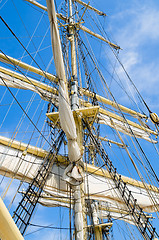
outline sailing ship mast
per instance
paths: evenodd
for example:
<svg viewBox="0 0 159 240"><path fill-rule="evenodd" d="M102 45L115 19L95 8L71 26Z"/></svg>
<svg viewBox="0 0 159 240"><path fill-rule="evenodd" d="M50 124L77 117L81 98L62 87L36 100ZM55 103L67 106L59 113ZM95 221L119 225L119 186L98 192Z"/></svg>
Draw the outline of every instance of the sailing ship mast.
<svg viewBox="0 0 159 240"><path fill-rule="evenodd" d="M143 138L149 141L154 141L149 138L150 133L157 136L156 132L148 128L143 123L141 125L126 119L123 117L104 109L100 106L95 106L89 102L79 98L78 95L81 94L93 99L94 97L100 102L104 103L138 118L147 118L147 116L119 105L115 102L95 94L89 90L84 88L78 88L77 69L75 42L75 37L76 29L78 28L107 43L115 49L120 49L117 45L113 44L103 37L95 33L83 26L80 22L76 23L73 18L72 7L72 1L69 0L69 17L67 18L55 13L54 1L47 0L48 11L51 27L51 33L53 45L53 50L57 76L52 75L29 66L30 70L44 76L59 84L59 92L54 88L41 83L31 78L27 79L21 75L9 70L2 68L0 69L2 82L2 85L8 84L12 87L16 87L21 81L26 84L20 87L25 89L29 89L36 92L47 101L53 96L48 93L54 93L53 101L56 103L58 98L59 112L47 113L48 118L54 123L60 119L60 124L67 137L68 147L69 164L64 173L64 179L69 183L70 187L74 193L75 229L76 239L84 240L87 239L87 230L94 228L95 239L102 239L102 229L111 226L113 223L99 224L97 200L89 205L93 219L93 224L87 227L85 212L86 214L85 197L86 195L84 187L84 175L87 168L89 171L98 172L98 168L93 170L86 163L85 166L82 159L83 149L83 135L84 129L86 129L85 135L89 136L94 147L103 161L107 171L104 175L100 172L99 176L104 178L106 175L110 179L111 183L119 192L119 199L115 196L114 201L122 202L125 207L125 212L127 208L131 217L126 220L135 223L144 239L152 239L158 236L157 232L153 227L149 218L141 208L142 203L138 203L132 194L129 184L131 180L127 179L117 173L117 171L112 162L109 158L101 144L97 139L106 140L99 136L97 138L93 133L91 127L97 116L101 122L115 129L117 132L120 131L132 136ZM44 156L44 161L37 173L33 178L26 176L31 183L28 188L14 214L15 222L21 226L21 232L24 233L30 221L32 215L37 203L41 201L42 192L45 187L54 162L63 140L63 133L62 130L51 148L50 152L43 152L39 149L22 146L17 142L13 142L13 148L21 149L23 157L26 153L31 153L38 156ZM66 22L67 29L71 47L71 73L70 90L68 87L67 76L65 72L64 61L62 54L60 38L57 22L56 15L61 19ZM3 54L0 55L1 60L12 64L17 63L23 68L29 68L26 64ZM146 186L143 182L143 186L147 188L151 196L158 194L158 190L152 186ZM79 0L77 2L103 16L103 13ZM126 149L128 155L131 156L125 144L118 133L121 143L113 142L117 145ZM6 138L1 138L0 141L6 147L10 140ZM154 113L150 116L157 125L158 119ZM28 0L32 3L46 10L46 8L34 1ZM134 189L136 184L139 189L142 184L132 183ZM10 168L8 171L8 176L14 170ZM69 97L69 91L71 96L71 104ZM22 211L26 218L22 218ZM116 193L111 190L112 196ZM21 176L16 173L19 180ZM58 161L63 165L63 160ZM26 209L26 202L28 202L28 206ZM3 171L3 165L0 170ZM122 214L120 209L118 213Z"/></svg>

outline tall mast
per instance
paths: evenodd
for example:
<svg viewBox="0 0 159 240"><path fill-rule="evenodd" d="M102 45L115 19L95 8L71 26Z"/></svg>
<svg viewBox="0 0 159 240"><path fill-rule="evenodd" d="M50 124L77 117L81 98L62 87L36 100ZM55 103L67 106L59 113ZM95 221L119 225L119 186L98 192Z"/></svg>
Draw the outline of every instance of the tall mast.
<svg viewBox="0 0 159 240"><path fill-rule="evenodd" d="M69 29L69 37L71 48L71 68L72 72L71 81L71 106L72 110L76 110L79 106L78 89L77 68L76 58L75 39L75 30L73 18L72 5L72 0L69 0ZM74 193L75 207L74 205L75 213L75 229L76 229L76 219L78 219L78 215L81 214L77 211L76 213L76 208L78 208L78 205L81 200L81 202L83 219L83 223L81 220L81 228L83 228L83 240L87 239L86 223L85 208L84 187L84 183L83 183L79 186L74 187ZM92 207L94 231L95 237L96 240L102 240L102 230L99 224L99 220L94 217L93 206L90 207ZM81 150L83 146L82 139L82 122L80 117L79 117L74 121L76 122L77 140L79 146ZM78 232L75 230L76 234L76 239L82 240L81 237L78 237ZM75 197L78 195L78 198Z"/></svg>
<svg viewBox="0 0 159 240"><path fill-rule="evenodd" d="M72 72L71 79L71 110L75 110L79 108L78 88L77 69L76 57L75 44L75 30L73 22L72 4L72 0L69 0L69 23L68 27L70 44L71 46L71 68ZM73 187L74 191L74 202L75 222L75 239L78 240L85 240L87 239L86 228L85 206L84 191L84 183L80 184L82 185L75 186ZM77 137L77 142L82 152L83 145L82 140L82 124L81 119L79 116L75 121L76 125ZM79 170L83 171L83 168ZM80 219L81 215L83 219Z"/></svg>

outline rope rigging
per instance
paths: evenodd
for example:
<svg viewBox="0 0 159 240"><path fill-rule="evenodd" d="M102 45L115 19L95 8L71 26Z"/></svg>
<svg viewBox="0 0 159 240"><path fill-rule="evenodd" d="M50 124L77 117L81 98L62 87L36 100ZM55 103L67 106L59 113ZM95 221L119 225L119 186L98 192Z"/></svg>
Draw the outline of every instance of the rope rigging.
<svg viewBox="0 0 159 240"><path fill-rule="evenodd" d="M99 142L95 139L88 124L88 123L83 120L83 123L87 128L92 139L102 158L105 162L107 169L109 172L113 180L128 208L131 213L137 227L141 234L145 239L149 239L151 240L155 237L153 236L159 237L158 233L157 233L155 228L152 225L149 219L150 218L147 218L141 207L137 204L137 200L135 199L134 198L131 192L127 187L125 182L122 181L121 177L122 176L117 174L117 170L116 169L113 165L107 154L106 154L104 150L101 146Z"/></svg>
<svg viewBox="0 0 159 240"><path fill-rule="evenodd" d="M87 52L90 57L90 58L94 64L96 69L98 72L101 79L104 83L106 87L107 88L110 95L113 99L117 105L118 107L118 109L123 118L125 119L126 123L127 125L128 123L128 128L129 128L131 133L134 137L136 142L137 142L137 146L138 145L140 150L146 161L150 169L150 170L155 178L158 184L159 182L159 181L158 177L153 168L150 162L142 148L139 142L134 134L125 117L118 104L109 88L106 82L106 81L103 76L97 65L96 66L97 62L95 58L94 60L93 57L88 50L85 44L84 43L83 41L82 43L83 45L87 51Z"/></svg>
<svg viewBox="0 0 159 240"><path fill-rule="evenodd" d="M135 85L130 76L126 70L124 66L119 58L118 51L117 53L113 50L114 49L110 47L111 50L119 63L123 69L127 77L131 83L138 94L138 95L146 107L149 113L150 117L150 118L154 124L159 125L159 118L157 114L152 112L149 107L145 100L144 100L142 96ZM108 36L104 28L101 24L99 20L99 22L101 26L101 30L98 26L94 20L93 18L93 20L98 28L101 34L104 36L105 33L106 37L108 37Z"/></svg>
<svg viewBox="0 0 159 240"><path fill-rule="evenodd" d="M25 232L28 226L29 226L30 220L37 204L41 194L44 186L51 170L62 143L64 135L63 131L62 130L53 145L48 155L40 167L36 175L31 183L30 183L28 188L22 199L19 204L14 213L13 217L15 221L15 222L19 228L20 232L24 235Z"/></svg>

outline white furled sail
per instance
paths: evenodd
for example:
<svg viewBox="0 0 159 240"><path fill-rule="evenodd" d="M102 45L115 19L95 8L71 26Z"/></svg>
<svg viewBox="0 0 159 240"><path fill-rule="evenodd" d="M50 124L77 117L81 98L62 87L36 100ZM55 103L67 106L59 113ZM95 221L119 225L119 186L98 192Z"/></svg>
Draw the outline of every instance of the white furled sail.
<svg viewBox="0 0 159 240"><path fill-rule="evenodd" d="M54 88L51 87L46 84L40 82L33 79L29 77L26 78L25 81L24 80L25 77L20 74L16 73L17 77L12 76L8 74L6 74L0 71L0 85L15 88L21 89L30 90L39 94L41 98L47 101L50 101L57 105L58 101L58 97L52 92L55 92ZM15 72L11 71L8 71L8 73L12 74Z"/></svg>
<svg viewBox="0 0 159 240"><path fill-rule="evenodd" d="M144 139L150 142L157 143L157 141L156 141L151 138L150 139L150 135L146 130L146 128L140 129L134 126L130 126L127 122L123 122L116 119L111 118L108 116L102 114L98 114L99 122L100 124L104 124L109 126L121 132L122 132L127 135L131 136L135 136L135 137Z"/></svg>

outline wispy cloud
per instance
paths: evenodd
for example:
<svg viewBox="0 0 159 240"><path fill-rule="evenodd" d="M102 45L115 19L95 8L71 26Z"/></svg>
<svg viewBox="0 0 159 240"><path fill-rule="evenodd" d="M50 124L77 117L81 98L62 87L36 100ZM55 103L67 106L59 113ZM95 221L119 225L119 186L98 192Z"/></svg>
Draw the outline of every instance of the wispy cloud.
<svg viewBox="0 0 159 240"><path fill-rule="evenodd" d="M152 96L151 104L153 105L155 100L159 101L159 58L157 53L159 45L159 5L157 6L151 2L145 0L141 2L134 0L126 6L130 8L125 9L112 17L112 23L114 23L115 29L115 38L118 39L118 43L123 49L120 54L120 58L126 69L130 75L135 84L143 96L149 100L150 96ZM122 24L120 28L119 25L115 25L117 21ZM121 73L121 68L119 68L117 73Z"/></svg>

